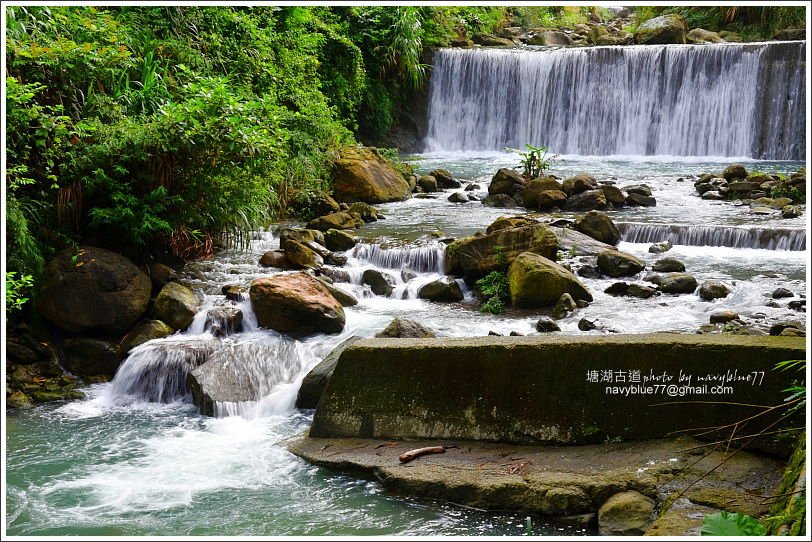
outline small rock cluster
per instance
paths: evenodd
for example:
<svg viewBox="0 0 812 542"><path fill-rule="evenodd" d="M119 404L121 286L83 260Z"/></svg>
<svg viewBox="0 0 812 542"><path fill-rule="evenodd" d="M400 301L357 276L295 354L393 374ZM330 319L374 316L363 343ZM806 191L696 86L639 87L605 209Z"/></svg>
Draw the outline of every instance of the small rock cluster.
<svg viewBox="0 0 812 542"><path fill-rule="evenodd" d="M805 168L787 177L780 175L757 172L748 172L742 164L731 164L721 173L704 173L694 183L697 193L705 200L717 201L738 200L743 205L749 205L751 213L768 215L779 214L783 218L796 218L802 215L803 209L799 204L805 203L806 185Z"/></svg>
<svg viewBox="0 0 812 542"><path fill-rule="evenodd" d="M635 13L625 8L609 21L592 20L559 29L508 27L501 29L498 34L478 33L469 38L463 35L451 41L452 47L471 47L475 46L500 47L512 47L524 45L547 46L615 46L637 44L653 45L658 44L700 44L734 42L743 42L742 37L734 31L723 30L718 33L701 28L688 29L687 21L679 14L668 14L650 19L639 25L634 32L630 31L636 26ZM773 36L772 40L805 40L805 28L788 28L778 32Z"/></svg>
<svg viewBox="0 0 812 542"><path fill-rule="evenodd" d="M488 189L488 196L481 201L484 205L501 208L523 207L545 211L581 211L600 210L630 206L656 206L656 201L649 186L642 184L630 185L618 188L612 180L598 182L592 175L582 173L560 181L555 175L547 175L528 181L514 169L501 168L493 177Z"/></svg>
<svg viewBox="0 0 812 542"><path fill-rule="evenodd" d="M8 349L7 394L11 405L23 407L38 402L75 397L77 393L73 389L79 378L92 382L106 380L112 377L129 351L149 340L166 336L188 327L200 306L200 300L192 290L177 281L176 271L163 264L154 263L146 269L148 274L121 255L97 247L84 246L62 251L48 263L44 272L37 305L38 313L54 327L56 340L46 336L38 336L25 326L17 326L5 340ZM217 309L221 329L240 327L242 314L235 310L230 313Z"/></svg>

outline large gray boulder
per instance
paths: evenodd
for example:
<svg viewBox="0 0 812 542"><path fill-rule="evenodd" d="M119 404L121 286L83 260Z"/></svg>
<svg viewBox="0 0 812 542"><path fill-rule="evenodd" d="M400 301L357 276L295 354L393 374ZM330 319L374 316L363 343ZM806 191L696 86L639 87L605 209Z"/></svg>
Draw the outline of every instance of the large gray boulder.
<svg viewBox="0 0 812 542"><path fill-rule="evenodd" d="M696 279L692 274L677 272L672 273L667 273L663 275L656 275L647 279L656 284L663 293L676 294L689 294L694 292L697 288L698 284Z"/></svg>
<svg viewBox="0 0 812 542"><path fill-rule="evenodd" d="M553 306L564 293L568 293L576 300L592 301L592 296L588 289L582 284L572 272L550 260L540 255L528 252L519 255L511 265L508 272L509 287L512 304L517 307L538 307Z"/></svg>
<svg viewBox="0 0 812 542"><path fill-rule="evenodd" d="M374 294L378 295L387 296L391 295L394 289L395 280L390 274L373 269L367 269L362 276L362 283L369 286Z"/></svg>
<svg viewBox="0 0 812 542"><path fill-rule="evenodd" d="M709 301L716 299L727 297L730 291L726 285L720 281L716 280L705 280L700 287L699 294L702 299Z"/></svg>
<svg viewBox="0 0 812 542"><path fill-rule="evenodd" d="M37 305L38 310L43 317L65 331L83 334L114 334L124 333L135 325L147 309L152 287L150 278L125 257L103 249L85 246L77 250L69 249L63 250L46 266L42 279L42 287Z"/></svg>

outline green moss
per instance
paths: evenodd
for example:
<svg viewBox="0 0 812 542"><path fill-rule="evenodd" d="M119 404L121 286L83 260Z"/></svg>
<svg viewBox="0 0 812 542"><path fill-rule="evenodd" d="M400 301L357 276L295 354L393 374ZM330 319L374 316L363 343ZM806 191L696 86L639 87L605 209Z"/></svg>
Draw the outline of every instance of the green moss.
<svg viewBox="0 0 812 542"><path fill-rule="evenodd" d="M805 517L806 511L805 502L805 492L800 494L794 493L799 479L803 473L806 456L806 436L805 432L798 437L797 446L787 465L782 481L776 492L776 499L770 510L770 516L764 521L768 535L788 534L792 536L805 533Z"/></svg>

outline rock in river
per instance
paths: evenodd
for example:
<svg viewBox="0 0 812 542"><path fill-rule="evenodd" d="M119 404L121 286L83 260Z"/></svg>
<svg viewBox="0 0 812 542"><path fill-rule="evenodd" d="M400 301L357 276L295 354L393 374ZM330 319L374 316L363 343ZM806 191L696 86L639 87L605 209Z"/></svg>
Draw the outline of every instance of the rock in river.
<svg viewBox="0 0 812 542"><path fill-rule="evenodd" d="M313 331L329 333L338 333L344 328L345 318L342 306L319 280L303 272L255 279L251 285L249 294L259 325L284 333Z"/></svg>
<svg viewBox="0 0 812 542"><path fill-rule="evenodd" d="M645 269L645 263L641 260L631 255L618 250L610 249L599 253L597 261L598 267L603 274L615 278L634 275Z"/></svg>
<svg viewBox="0 0 812 542"><path fill-rule="evenodd" d="M526 252L519 255L509 268L508 277L511 299L514 306L519 307L536 307L553 306L564 293L568 293L576 300L592 301L592 295L576 276L563 267L544 257L530 252Z"/></svg>

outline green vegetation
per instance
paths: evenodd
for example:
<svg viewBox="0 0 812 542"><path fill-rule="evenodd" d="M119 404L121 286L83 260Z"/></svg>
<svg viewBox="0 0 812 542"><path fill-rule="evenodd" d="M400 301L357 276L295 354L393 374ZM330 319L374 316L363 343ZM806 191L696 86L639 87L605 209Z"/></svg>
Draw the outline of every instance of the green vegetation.
<svg viewBox="0 0 812 542"><path fill-rule="evenodd" d="M493 271L484 277L476 281L475 285L477 290L486 300L480 307L480 312L487 312L493 314L500 314L506 311L506 301L510 300L509 284L507 276L504 272L498 271Z"/></svg>
<svg viewBox="0 0 812 542"><path fill-rule="evenodd" d="M795 203L805 203L805 192L804 192L793 186L788 187L784 186L772 188L770 192L770 197L775 199L780 198L789 198Z"/></svg>
<svg viewBox="0 0 812 542"><path fill-rule="evenodd" d="M426 48L447 45L459 32L492 31L503 23L507 9L491 7L49 7L19 6L7 8L6 145L7 262L9 271L38 280L46 260L62 248L86 244L107 247L141 261L164 249L184 258L209 257L217 243L245 243L247 232L280 216L307 216L309 207L330 191L330 171L338 149L345 144L382 135L398 122L403 102L426 83Z"/></svg>
<svg viewBox="0 0 812 542"><path fill-rule="evenodd" d="M754 518L746 514L738 513L730 513L722 511L717 513L704 516L701 532L701 536L762 536L766 535L766 529Z"/></svg>
<svg viewBox="0 0 812 542"><path fill-rule="evenodd" d="M806 459L806 432L801 432L797 437L797 445L787 464L781 483L775 493L774 501L770 510L770 514L763 522L769 535L781 535L798 536L806 533L805 527L806 505L805 491L797 492L799 479L803 473Z"/></svg>
<svg viewBox="0 0 812 542"><path fill-rule="evenodd" d="M6 307L9 312L13 312L20 311L29 299L28 297L25 297L33 284L33 277L29 275L21 276L17 279L17 273L9 271L6 275Z"/></svg>
<svg viewBox="0 0 812 542"><path fill-rule="evenodd" d="M558 156L557 154L547 158L547 146L536 147L526 143L527 152L511 148L505 148L506 151L517 153L521 156L520 164L523 169L523 176L528 180L534 179L543 175L544 171L548 169Z"/></svg>
<svg viewBox="0 0 812 542"><path fill-rule="evenodd" d="M676 7L656 6L638 6L636 12L638 25L647 20L664 14L677 13L685 18L688 29L701 28L712 31L728 30L736 32L746 41L764 40L770 38L779 30L792 27L805 27L805 11L803 6L680 6Z"/></svg>

